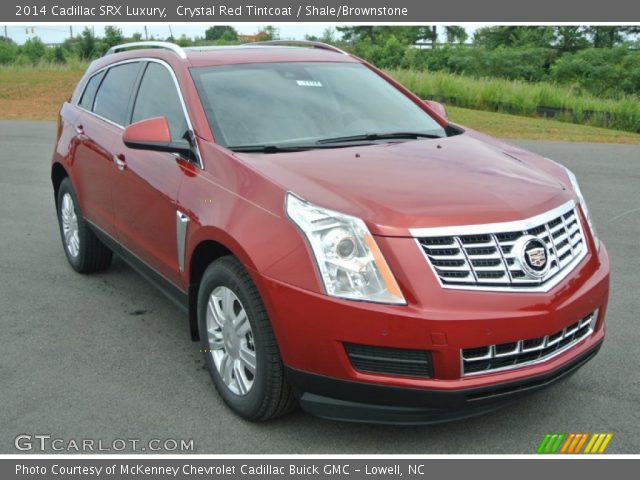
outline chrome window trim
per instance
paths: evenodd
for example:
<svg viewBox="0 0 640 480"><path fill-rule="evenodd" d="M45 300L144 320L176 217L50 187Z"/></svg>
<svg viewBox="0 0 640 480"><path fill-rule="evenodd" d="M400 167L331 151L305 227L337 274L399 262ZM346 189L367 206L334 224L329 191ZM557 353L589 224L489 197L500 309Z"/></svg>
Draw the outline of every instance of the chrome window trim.
<svg viewBox="0 0 640 480"><path fill-rule="evenodd" d="M104 117L86 109L78 104L77 103L77 108L103 121L119 129L124 131L125 127Z"/></svg>
<svg viewBox="0 0 640 480"><path fill-rule="evenodd" d="M479 224L466 226L462 225L449 227L441 227L409 229L415 241L418 248L442 289L473 291L480 292L486 291L495 292L524 293L546 293L555 287L563 280L587 257L588 249L585 232L574 201L570 200L560 206L546 212L524 220L486 224ZM578 224L584 243L584 247L581 253L575 257L562 270L542 284L535 286L491 286L472 284L447 284L443 282L429 259L420 242L420 238L425 237L452 236L452 237L479 234L494 234L499 232L516 231L522 231L537 227L550 221L572 210L576 210Z"/></svg>
<svg viewBox="0 0 640 480"><path fill-rule="evenodd" d="M142 63L144 62L157 63L164 66L169 72L173 80L179 98L189 131L194 132L192 122L186 106L182 92L175 73L172 67L165 61L160 59L145 57L128 59L107 65L97 70L91 74L90 78L102 72L114 67L125 64L138 62ZM104 121L124 131L125 127L80 106L79 101L74 105L83 111L88 113L99 119ZM194 141L197 165L202 170L204 170L201 154L196 140ZM83 91L79 98L81 99L88 83L88 80L83 87ZM94 102L95 105L95 97Z"/></svg>

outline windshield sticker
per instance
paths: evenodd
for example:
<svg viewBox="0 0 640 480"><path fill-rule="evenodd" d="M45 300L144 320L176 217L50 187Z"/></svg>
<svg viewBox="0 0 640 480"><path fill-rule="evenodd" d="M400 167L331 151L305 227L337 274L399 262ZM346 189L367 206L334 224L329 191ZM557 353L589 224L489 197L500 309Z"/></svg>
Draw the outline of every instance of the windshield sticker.
<svg viewBox="0 0 640 480"><path fill-rule="evenodd" d="M322 87L322 83L318 81L302 80L295 80L298 85L298 86L309 87Z"/></svg>

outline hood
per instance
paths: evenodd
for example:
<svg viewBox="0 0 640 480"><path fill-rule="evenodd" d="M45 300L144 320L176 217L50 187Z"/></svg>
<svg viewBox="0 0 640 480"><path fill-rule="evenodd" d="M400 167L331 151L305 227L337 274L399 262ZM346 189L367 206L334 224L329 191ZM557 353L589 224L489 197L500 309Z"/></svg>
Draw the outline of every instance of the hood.
<svg viewBox="0 0 640 480"><path fill-rule="evenodd" d="M443 226L491 223L524 219L547 211L571 199L572 195L563 183L559 167L529 152L498 142L487 142L479 135L467 133L441 139L429 139L376 145L275 154L235 154L238 158L284 189L320 206L362 218L376 235L408 236L408 229Z"/></svg>

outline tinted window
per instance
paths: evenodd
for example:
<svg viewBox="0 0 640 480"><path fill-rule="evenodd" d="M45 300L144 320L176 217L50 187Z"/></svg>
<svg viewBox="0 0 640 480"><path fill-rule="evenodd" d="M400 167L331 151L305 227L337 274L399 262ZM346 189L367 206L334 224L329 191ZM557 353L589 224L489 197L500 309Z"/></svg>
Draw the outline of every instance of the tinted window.
<svg viewBox="0 0 640 480"><path fill-rule="evenodd" d="M191 72L217 142L230 146L273 144L312 144L321 139L372 133L413 132L445 136L443 128L419 106L384 79L361 64L341 63L290 63L251 64L193 68Z"/></svg>
<svg viewBox="0 0 640 480"><path fill-rule="evenodd" d="M104 71L95 75L89 79L86 86L80 102L79 103L80 106L88 110L92 109L95 96L101 81L104 75Z"/></svg>
<svg viewBox="0 0 640 480"><path fill-rule="evenodd" d="M183 139L187 129L187 125L182 106L172 75L165 66L155 63L149 63L140 86L133 112L132 122L162 116L167 119L173 140Z"/></svg>
<svg viewBox="0 0 640 480"><path fill-rule="evenodd" d="M132 90L141 64L139 62L125 64L110 68L100 86L95 98L94 108L93 111L97 114L120 125L125 125L130 96Z"/></svg>

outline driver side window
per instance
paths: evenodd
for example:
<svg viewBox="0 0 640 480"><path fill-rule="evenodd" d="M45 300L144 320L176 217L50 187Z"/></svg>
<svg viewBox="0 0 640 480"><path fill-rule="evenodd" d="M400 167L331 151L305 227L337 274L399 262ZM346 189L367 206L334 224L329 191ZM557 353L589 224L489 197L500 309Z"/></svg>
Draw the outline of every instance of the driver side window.
<svg viewBox="0 0 640 480"><path fill-rule="evenodd" d="M132 115L132 123L151 118L162 116L167 119L173 141L184 140L188 128L181 102L172 76L166 66L157 63L149 62L140 85Z"/></svg>

